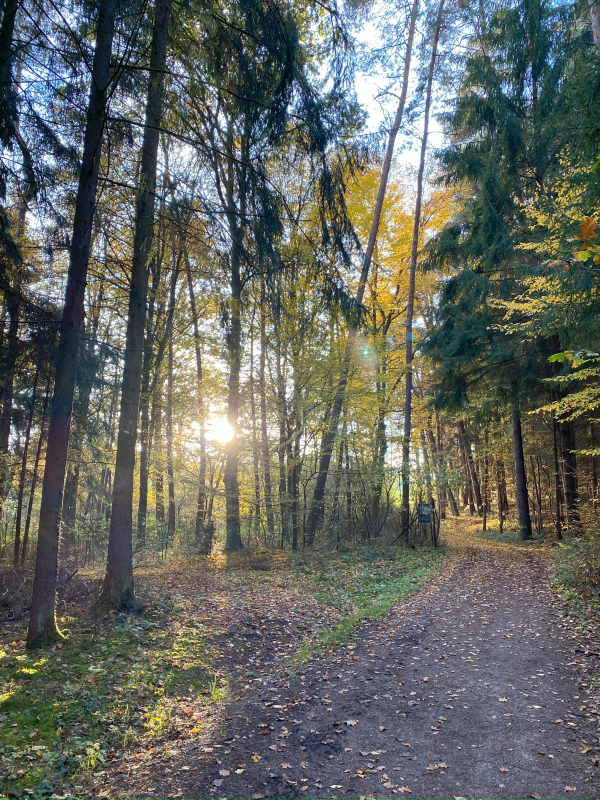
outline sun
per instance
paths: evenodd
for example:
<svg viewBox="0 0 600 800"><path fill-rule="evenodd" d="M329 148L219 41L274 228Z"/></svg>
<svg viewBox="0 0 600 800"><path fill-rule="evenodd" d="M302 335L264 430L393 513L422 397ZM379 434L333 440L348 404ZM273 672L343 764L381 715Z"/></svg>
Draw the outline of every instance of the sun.
<svg viewBox="0 0 600 800"><path fill-rule="evenodd" d="M209 438L216 440L222 443L226 443L231 440L233 433L233 429L225 418L213 418L210 423L207 432Z"/></svg>

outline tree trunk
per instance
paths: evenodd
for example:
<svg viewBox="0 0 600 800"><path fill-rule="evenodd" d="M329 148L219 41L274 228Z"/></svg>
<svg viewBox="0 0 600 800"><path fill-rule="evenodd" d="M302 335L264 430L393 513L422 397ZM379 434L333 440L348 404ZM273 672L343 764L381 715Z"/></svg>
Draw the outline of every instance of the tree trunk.
<svg viewBox="0 0 600 800"><path fill-rule="evenodd" d="M36 370L33 387L30 412L28 418L20 474L18 490L16 515L13 566L16 571L20 566L21 544L21 526L23 501L27 469L28 452L35 405L38 377L38 371Z"/></svg>
<svg viewBox="0 0 600 800"><path fill-rule="evenodd" d="M265 508L267 520L267 530L270 538L274 538L275 533L270 466L270 457L268 436L265 373L267 344L266 331L266 304L264 280L261 284L260 309L260 350L259 373L260 412L261 428L261 453L265 492Z"/></svg>
<svg viewBox="0 0 600 800"><path fill-rule="evenodd" d="M154 447L154 479L155 501L155 514L158 539L163 538L164 534L165 511L164 504L164 471L162 424L162 387L159 380L154 395L152 414L154 417L154 426L151 422L151 429L153 429Z"/></svg>
<svg viewBox="0 0 600 800"><path fill-rule="evenodd" d="M20 569L24 568L26 561L28 547L33 505L38 478L39 463L43 446L45 435L45 421L49 396L50 384L50 379L48 379L44 400L42 415L40 423L40 431L34 464L32 479L26 517L20 561Z"/></svg>
<svg viewBox="0 0 600 800"><path fill-rule="evenodd" d="M417 190L413 225L408 294L405 329L406 333L405 355L406 373L405 378L404 421L401 476L402 480L402 498L401 529L407 529L409 524L410 508L410 458L412 423L413 357L413 323L416 277L416 268L420 235L423 182L428 135L429 118L431 105L433 80L437 56L437 48L442 21L443 8L445 0L440 0L430 59L427 82L423 129L419 166L417 180Z"/></svg>
<svg viewBox="0 0 600 800"><path fill-rule="evenodd" d="M173 541L175 533L176 512L173 461L173 331L173 319L176 297L176 288L178 277L178 267L174 262L170 291L169 307L168 350L167 393L166 428L167 467L168 487L168 513L167 536L169 542Z"/></svg>
<svg viewBox="0 0 600 800"><path fill-rule="evenodd" d="M190 263L184 247L184 255L193 328L196 368L197 384L198 419L200 440L200 463L195 528L195 547L200 551L204 550L206 502L206 419L204 399L203 374L201 342L197 310Z"/></svg>
<svg viewBox="0 0 600 800"><path fill-rule="evenodd" d="M463 420L459 420L458 427L463 445L469 473L469 477L477 509L478 516L482 516L483 512L483 504L479 479L476 471L470 443L466 434L465 426ZM469 501L472 503L472 499Z"/></svg>
<svg viewBox="0 0 600 800"><path fill-rule="evenodd" d="M562 540L562 492L561 469L559 451L559 426L554 415L552 418L553 442L554 472L554 481L556 512L556 536L558 541Z"/></svg>
<svg viewBox="0 0 600 800"><path fill-rule="evenodd" d="M162 259L155 259L153 266L153 278L148 301L147 327L144 344L143 360L140 397L140 444L139 495L137 519L136 544L139 549L143 548L146 540L148 501L148 489L151 453L151 436L150 405L152 393L151 386L151 378L153 363L153 345L155 340L154 329L155 301L160 282ZM157 364L155 375L160 368L160 363L157 358Z"/></svg>
<svg viewBox="0 0 600 800"><path fill-rule="evenodd" d="M343 401L349 374L353 348L357 332L356 328L352 326L349 331L343 360L325 435L323 438L314 491L306 525L305 541L307 546L312 546L317 531L323 519L325 490L329 467L338 430ZM356 296L358 305L362 302L378 232L396 138L402 120L408 87L411 57L419 0L413 0L410 19L404 65L402 89L394 122L389 134L386 152L383 164L374 214Z"/></svg>
<svg viewBox="0 0 600 800"><path fill-rule="evenodd" d="M48 437L40 513L35 571L27 643L30 648L49 643L63 638L57 627L55 617L55 599L58 556L61 499L67 459L70 420L72 409L81 323L83 319L85 286L87 277L93 219L96 212L96 194L106 109L106 103L117 0L101 0L98 21L82 160L76 202L64 309L60 329L59 347L56 364L56 377Z"/></svg>
<svg viewBox="0 0 600 800"><path fill-rule="evenodd" d="M169 25L172 0L157 0L154 22L149 70L150 70L139 180L136 199L136 215L128 315L119 425L106 574L103 587L103 599L116 607L130 607L134 598L132 547L132 510L138 417L141 385L141 374L145 327L148 283L148 271L154 236L154 215L159 135L163 111L164 83Z"/></svg>
<svg viewBox="0 0 600 800"><path fill-rule="evenodd" d="M579 526L580 520L578 506L579 500L577 482L577 468L575 451L574 430L573 422L562 422L559 426L561 438L561 443L565 491L565 499L568 525Z"/></svg>
<svg viewBox="0 0 600 800"><path fill-rule="evenodd" d="M260 462L257 431L257 420L255 394L254 365L254 319L251 330L250 355L250 388L251 423L252 439L252 453L254 480L254 502L253 506L254 514L254 531L257 542L259 541L261 518L260 470Z"/></svg>
<svg viewBox="0 0 600 800"><path fill-rule="evenodd" d="M518 509L520 537L523 541L532 538L532 530L529 507L529 503L522 436L521 422L518 409L515 404L511 406L511 419L512 423L516 484L516 496Z"/></svg>

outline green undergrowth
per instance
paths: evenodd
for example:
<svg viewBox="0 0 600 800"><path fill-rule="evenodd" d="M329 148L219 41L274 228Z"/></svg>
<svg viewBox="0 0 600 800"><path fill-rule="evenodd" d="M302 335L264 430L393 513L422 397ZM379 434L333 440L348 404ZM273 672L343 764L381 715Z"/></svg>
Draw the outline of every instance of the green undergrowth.
<svg viewBox="0 0 600 800"><path fill-rule="evenodd" d="M318 601L339 611L338 623L318 633L316 637L299 651L296 660L300 662L325 652L345 642L365 619L377 619L386 614L395 604L417 591L430 573L441 566L446 549L421 548L417 549L366 546L340 552L321 552L298 558L294 570L298 576L298 582L304 585Z"/></svg>
<svg viewBox="0 0 600 800"><path fill-rule="evenodd" d="M600 536L594 532L564 540L555 551L556 579L555 587L566 602L566 606L575 626L586 630L595 631L600 630Z"/></svg>
<svg viewBox="0 0 600 800"><path fill-rule="evenodd" d="M494 520L486 531L481 530L476 533L477 537L483 539L500 543L516 545L522 547L536 547L548 543L548 539L543 539L535 536L530 539L524 540L521 539L518 529L506 528L500 532L497 520Z"/></svg>
<svg viewBox="0 0 600 800"><path fill-rule="evenodd" d="M149 607L143 617L113 615L93 628L78 630L61 646L28 652L21 640L5 643L0 651L0 791L3 797L35 797L70 796L78 792L77 780L85 774L102 772L106 760L116 755L120 749L135 742L141 734L162 733L181 705L188 705L190 700L212 703L220 689L205 662L205 648L200 623L182 622L176 635L164 629L165 609ZM61 623L75 622L67 617Z"/></svg>

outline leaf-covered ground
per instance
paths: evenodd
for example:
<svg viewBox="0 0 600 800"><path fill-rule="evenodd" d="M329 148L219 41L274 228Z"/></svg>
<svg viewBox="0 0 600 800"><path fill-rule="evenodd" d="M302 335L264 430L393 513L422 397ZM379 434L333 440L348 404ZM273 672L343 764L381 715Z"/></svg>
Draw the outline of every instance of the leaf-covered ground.
<svg viewBox="0 0 600 800"><path fill-rule="evenodd" d="M262 685L267 676L292 670L296 664L333 651L365 617L380 617L401 598L417 590L424 577L440 564L441 552L364 547L343 552L329 551L295 557L279 554L240 555L167 564L136 571L137 591L146 608L137 616L110 615L100 617L92 602L99 589L99 575L78 576L71 589L71 599L62 605L62 625L71 632L66 645L30 654L24 649L25 619L3 626L0 650L0 788L4 796L65 796L81 794L84 787L93 795L108 796L107 780L137 773L148 760L167 765L184 745L195 746L215 735L230 722L239 699Z"/></svg>
<svg viewBox="0 0 600 800"><path fill-rule="evenodd" d="M389 798L400 795L418 798L594 798L600 797L598 668L600 643L594 631L578 629L553 586L553 559L549 547L526 548L478 537L473 527L461 521L450 536L451 550L443 572L431 577L417 596L397 605L379 621L363 621L354 640L349 635L344 645L300 665L295 675L273 667L224 705L220 723L195 740L178 739L166 753L145 749L108 770L104 783L89 792L93 797L270 798Z"/></svg>

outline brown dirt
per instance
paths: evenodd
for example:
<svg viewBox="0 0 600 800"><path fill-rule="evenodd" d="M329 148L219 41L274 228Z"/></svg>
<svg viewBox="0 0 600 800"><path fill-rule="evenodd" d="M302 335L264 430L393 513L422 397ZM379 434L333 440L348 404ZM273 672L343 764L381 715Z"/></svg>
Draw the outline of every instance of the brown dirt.
<svg viewBox="0 0 600 800"><path fill-rule="evenodd" d="M550 588L551 562L547 551L485 542L457 527L452 536L446 573L434 577L417 596L393 609L384 619L361 626L356 642L301 667L295 676L262 672L262 683L247 688L223 710L218 724L200 740L180 741L160 757L149 749L111 768L107 782L90 796L134 798L390 798L401 794L418 798L596 798L600 797L598 709L588 687L600 664L600 643L577 633Z"/></svg>

